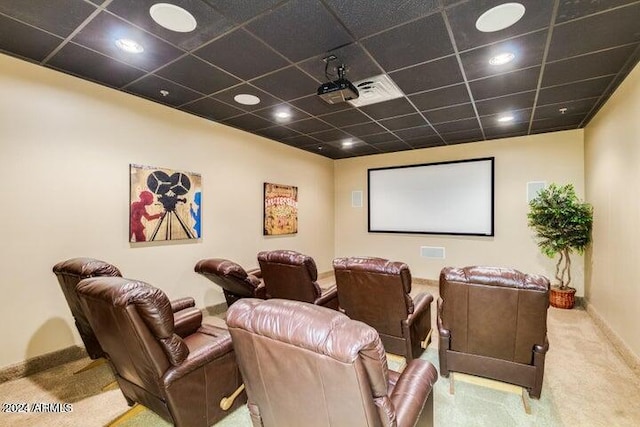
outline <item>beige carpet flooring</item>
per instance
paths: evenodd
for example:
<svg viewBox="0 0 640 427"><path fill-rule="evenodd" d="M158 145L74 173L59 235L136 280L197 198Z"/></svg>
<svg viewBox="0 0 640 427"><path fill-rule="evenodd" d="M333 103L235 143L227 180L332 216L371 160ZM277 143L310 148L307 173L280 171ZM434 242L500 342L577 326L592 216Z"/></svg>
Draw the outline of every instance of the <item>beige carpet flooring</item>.
<svg viewBox="0 0 640 427"><path fill-rule="evenodd" d="M538 400L531 399L532 414L526 415L519 395L457 381L455 395L449 394L449 380L440 377L434 390L436 426L594 426L640 426L640 380L625 363L584 310L561 310L549 308L548 333L551 348L547 354L542 398ZM14 413L0 412L0 426L104 426L128 409L120 390L101 391L102 387L111 382L113 377L107 364L76 375L72 373L87 364L89 358L55 367L28 377L0 384L0 395L4 410L18 408L9 404L27 403L29 412ZM251 424L245 407L241 407L215 426L228 427L249 427ZM164 426L169 425L150 411L146 411L121 426ZM33 403L68 403L72 405L72 412L33 412ZM422 357L437 365L437 336ZM425 290L437 296L437 287L415 286L413 294ZM435 318L435 302L431 314Z"/></svg>

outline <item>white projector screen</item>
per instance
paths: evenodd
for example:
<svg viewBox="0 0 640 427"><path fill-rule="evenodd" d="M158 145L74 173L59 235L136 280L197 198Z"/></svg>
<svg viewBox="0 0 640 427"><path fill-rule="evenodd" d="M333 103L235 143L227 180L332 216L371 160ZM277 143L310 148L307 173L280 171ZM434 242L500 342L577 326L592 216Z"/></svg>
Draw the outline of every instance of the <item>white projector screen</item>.
<svg viewBox="0 0 640 427"><path fill-rule="evenodd" d="M374 232L437 234L494 236L494 157L447 162L372 169L368 169L368 232Z"/></svg>

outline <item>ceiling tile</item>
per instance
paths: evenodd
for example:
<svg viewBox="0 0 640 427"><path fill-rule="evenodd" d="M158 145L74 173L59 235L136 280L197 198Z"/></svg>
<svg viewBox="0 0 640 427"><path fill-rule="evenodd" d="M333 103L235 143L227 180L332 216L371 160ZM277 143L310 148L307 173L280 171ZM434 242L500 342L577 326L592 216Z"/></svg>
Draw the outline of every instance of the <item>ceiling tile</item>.
<svg viewBox="0 0 640 427"><path fill-rule="evenodd" d="M181 109L216 121L224 120L236 116L243 114L243 111L211 98L207 97L189 104L182 106Z"/></svg>
<svg viewBox="0 0 640 427"><path fill-rule="evenodd" d="M547 60L557 60L581 54L624 44L640 42L640 32L638 28L638 20L640 16L640 3L612 10L608 12L590 16L555 26Z"/></svg>
<svg viewBox="0 0 640 427"><path fill-rule="evenodd" d="M16 55L39 62L45 59L47 55L53 51L62 41L62 39L11 19L0 15L0 50L11 52Z"/></svg>
<svg viewBox="0 0 640 427"><path fill-rule="evenodd" d="M368 117L357 109L353 108L321 116L321 119L334 126L337 127L347 126L356 124L363 123L370 121Z"/></svg>
<svg viewBox="0 0 640 427"><path fill-rule="evenodd" d="M331 129L330 125L320 120L313 118L302 120L292 123L288 123L287 126L299 132L304 133L311 133Z"/></svg>
<svg viewBox="0 0 640 427"><path fill-rule="evenodd" d="M470 82L470 86L472 94L475 100L479 100L507 95L511 93L519 92L523 92L536 89L540 71L540 66L531 68L507 73Z"/></svg>
<svg viewBox="0 0 640 427"><path fill-rule="evenodd" d="M611 77L603 77L595 79L541 89L538 99L537 105L545 105L599 96L608 86L612 79Z"/></svg>
<svg viewBox="0 0 640 427"><path fill-rule="evenodd" d="M352 135L360 137L367 135L378 134L385 131L383 127L378 124L374 122L369 122L367 123L359 124L354 126L342 127L342 129Z"/></svg>
<svg viewBox="0 0 640 427"><path fill-rule="evenodd" d="M382 143L396 142L400 141L394 134L386 132L377 134L364 136L359 137L365 142L374 145Z"/></svg>
<svg viewBox="0 0 640 427"><path fill-rule="evenodd" d="M445 134L449 133L465 131L478 130L480 129L477 118L470 118L456 121L452 121L433 125L437 132L441 134Z"/></svg>
<svg viewBox="0 0 640 427"><path fill-rule="evenodd" d="M176 32L165 28L155 22L150 16L150 7L161 1L155 0L114 0L106 7L109 11L183 49L190 50L222 34L232 28L234 23L200 0L171 0L171 4L186 9L195 19L198 25L192 32Z"/></svg>
<svg viewBox="0 0 640 427"><path fill-rule="evenodd" d="M429 91L409 96L409 98L416 106L421 111L429 110L446 106L467 103L471 102L470 101L467 88L464 84L457 85Z"/></svg>
<svg viewBox="0 0 640 427"><path fill-rule="evenodd" d="M405 94L412 94L414 93L451 85L462 82L462 77L458 63L455 56L446 58L398 71L390 74L390 76L398 86L402 89Z"/></svg>
<svg viewBox="0 0 640 427"><path fill-rule="evenodd" d="M273 126L273 123L255 115L251 114L243 114L245 115L238 116L225 120L224 119L224 123L250 132L254 131L268 127Z"/></svg>
<svg viewBox="0 0 640 427"><path fill-rule="evenodd" d="M612 75L617 73L622 67L636 48L633 44L621 47L589 54L551 63L546 65L543 76L542 87L550 86L577 81L600 76Z"/></svg>
<svg viewBox="0 0 640 427"><path fill-rule="evenodd" d="M377 75L382 74L383 70L376 64L360 45L354 43L322 54L310 59L301 62L298 66L317 79L322 82L330 81L335 79L337 75L337 66L342 65L346 65L346 78L353 82ZM335 55L337 59L329 63L327 67L327 74L325 74L325 62L322 60L330 54Z"/></svg>
<svg viewBox="0 0 640 427"><path fill-rule="evenodd" d="M202 97L198 93L167 80L153 75L148 75L127 86L125 90L131 93L138 94L144 97L149 98L161 103L173 106L178 106ZM169 92L165 95L160 91L166 91Z"/></svg>
<svg viewBox="0 0 640 427"><path fill-rule="evenodd" d="M50 66L112 87L120 88L145 74L144 72L121 62L115 61L100 54L76 45L72 43L68 43L46 64Z"/></svg>
<svg viewBox="0 0 640 427"><path fill-rule="evenodd" d="M547 36L547 31L540 31L530 34L480 48L470 50L460 54L467 79L472 80L479 78L511 71L538 65L541 65ZM489 60L495 56L504 53L512 53L516 57L510 62L503 65L490 65Z"/></svg>
<svg viewBox="0 0 640 427"><path fill-rule="evenodd" d="M527 121L519 123L514 123L507 126L496 126L492 127L484 128L485 136L488 138L500 138L520 136L528 134L529 122Z"/></svg>
<svg viewBox="0 0 640 427"><path fill-rule="evenodd" d="M327 4L332 7L351 32L360 38L430 13L435 12L438 8L438 4L437 0L370 0L357 2L342 0L326 0Z"/></svg>
<svg viewBox="0 0 640 427"><path fill-rule="evenodd" d="M441 146L445 145L441 137L437 135L433 135L431 136L426 136L408 140L404 141L413 148L416 149L434 147Z"/></svg>
<svg viewBox="0 0 640 427"><path fill-rule="evenodd" d="M457 132L450 133L446 134L441 134L441 136L447 145L453 144L464 143L468 142L481 141L484 139L481 132L479 128L478 129L474 129Z"/></svg>
<svg viewBox="0 0 640 427"><path fill-rule="evenodd" d="M324 101L315 94L311 95L291 102L290 103L300 109L312 115L321 115L339 111L351 108L353 108L350 104L346 103L336 104L329 104Z"/></svg>
<svg viewBox="0 0 640 427"><path fill-rule="evenodd" d="M532 108L535 100L536 91L529 91L531 92L526 92L489 99L476 102L476 107L480 116L501 113L508 111L519 110L521 109Z"/></svg>
<svg viewBox="0 0 640 427"><path fill-rule="evenodd" d="M102 11L77 34L72 38L74 42L97 51L121 61L145 70L151 71L179 57L184 52L164 41L121 20L108 13ZM116 46L115 41L122 38L134 40L145 48L143 53L130 53L123 51Z"/></svg>
<svg viewBox="0 0 640 427"><path fill-rule="evenodd" d="M433 124L462 119L475 117L476 115L475 111L471 103L467 103L451 107L447 107L424 112L423 113L428 121Z"/></svg>
<svg viewBox="0 0 640 427"><path fill-rule="evenodd" d="M309 117L309 115L302 111L286 103L280 103L254 112L254 114L281 125L286 125L290 122L301 120ZM285 113L290 116L285 118L280 118L276 115L279 113Z"/></svg>
<svg viewBox="0 0 640 427"><path fill-rule="evenodd" d="M577 115L571 115L563 116L547 119L538 120L534 120L532 124L532 129L537 131L542 130L548 130L555 129L561 127L569 127L576 128L587 115L581 114Z"/></svg>
<svg viewBox="0 0 640 427"><path fill-rule="evenodd" d="M463 2L446 10L445 12L449 20L458 49L462 51L494 42L548 27L550 22L554 0L517 0L526 8L526 12L522 19L513 25L497 32L482 32L476 29L475 24L478 18L489 9L506 2L502 0L472 0L474 1Z"/></svg>
<svg viewBox="0 0 640 427"><path fill-rule="evenodd" d="M65 38L70 35L73 31L95 11L96 7L82 0L2 0L0 3L0 12L24 22Z"/></svg>
<svg viewBox="0 0 640 427"><path fill-rule="evenodd" d="M204 94L211 94L227 88L240 82L239 80L228 74L190 55L188 55L159 70L156 74L181 84Z"/></svg>
<svg viewBox="0 0 640 427"><path fill-rule="evenodd" d="M454 50L452 46L441 14L437 13L392 29L374 36L363 41L363 45L387 72L395 70L452 54Z"/></svg>
<svg viewBox="0 0 640 427"><path fill-rule="evenodd" d="M258 131L257 133L261 135L272 139L279 140L292 137L300 135L299 133L293 130L283 126L275 126L267 128Z"/></svg>
<svg viewBox="0 0 640 427"><path fill-rule="evenodd" d="M359 109L374 119L388 118L391 117L408 114L416 112L415 108L411 104L405 97L395 99L383 102L360 107Z"/></svg>
<svg viewBox="0 0 640 427"><path fill-rule="evenodd" d="M430 137L436 135L437 137L435 130L430 126L422 126L418 127L400 130L394 132L397 136L404 140L411 140L421 138Z"/></svg>
<svg viewBox="0 0 640 427"><path fill-rule="evenodd" d="M257 77L285 66L289 65L289 62L269 48L263 43L242 29L239 29L193 52L193 54L209 62L242 79L247 80ZM260 61L248 61L247 58L260 58Z"/></svg>
<svg viewBox="0 0 640 427"><path fill-rule="evenodd" d="M317 82L297 68L292 66L257 79L251 82L256 86L273 95L274 96L286 101L305 96L316 92L318 86Z"/></svg>
<svg viewBox="0 0 640 427"><path fill-rule="evenodd" d="M282 2L282 0L244 0L240 1L236 0L202 0L206 3L210 5L227 17L238 23L241 23L272 8L277 4Z"/></svg>
<svg viewBox="0 0 640 427"><path fill-rule="evenodd" d="M407 143L402 141L395 142L390 142L382 143L375 145L375 148L384 153L396 152L401 151L409 150L414 148Z"/></svg>
<svg viewBox="0 0 640 427"><path fill-rule="evenodd" d="M318 141L311 137L306 135L298 135L284 139L281 141L291 146L302 147L311 145L315 145L317 146L321 144Z"/></svg>
<svg viewBox="0 0 640 427"><path fill-rule="evenodd" d="M427 125L427 123L423 117L417 113L407 115L379 121L384 127L392 131L397 130Z"/></svg>
<svg viewBox="0 0 640 427"><path fill-rule="evenodd" d="M636 0L560 0L556 21L556 23L561 23L615 7L635 2Z"/></svg>
<svg viewBox="0 0 640 427"><path fill-rule="evenodd" d="M247 111L254 111L258 110L281 103L281 101L267 93L249 84L242 84L232 88L219 92L212 96L214 98L240 109ZM255 96L259 98L260 102L254 105L246 105L237 103L234 99L234 97L241 94L246 94Z"/></svg>
<svg viewBox="0 0 640 427"><path fill-rule="evenodd" d="M583 115L589 113L593 108L599 98L595 97L576 101L571 101L555 104L550 104L542 106L538 106L535 111L534 119L536 120L550 118L555 118L562 115ZM564 114L559 110L567 108Z"/></svg>
<svg viewBox="0 0 640 427"><path fill-rule="evenodd" d="M265 41L292 61L296 62L336 48L343 45L353 42L352 38L332 15L321 3L313 0L291 0L273 11L249 23L245 28Z"/></svg>
<svg viewBox="0 0 640 427"><path fill-rule="evenodd" d="M331 130L314 133L311 136L321 141L328 142L340 140L342 139L349 138L349 134L337 129L331 129Z"/></svg>

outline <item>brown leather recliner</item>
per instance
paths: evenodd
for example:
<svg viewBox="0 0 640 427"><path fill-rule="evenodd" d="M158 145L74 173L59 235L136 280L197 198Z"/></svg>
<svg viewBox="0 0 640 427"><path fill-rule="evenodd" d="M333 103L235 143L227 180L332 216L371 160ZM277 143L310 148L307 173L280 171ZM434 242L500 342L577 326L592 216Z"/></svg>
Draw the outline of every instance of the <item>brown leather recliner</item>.
<svg viewBox="0 0 640 427"><path fill-rule="evenodd" d="M122 276L118 268L111 264L100 260L84 257L78 257L57 263L53 268L73 316L78 330L87 352L91 359L97 359L103 357L104 353L93 331L81 306L76 291L76 286L82 279L101 276L118 277ZM195 301L191 296L171 301L171 308L174 313L176 325L180 335L182 325L189 322L191 318L198 315L199 310L195 308Z"/></svg>
<svg viewBox="0 0 640 427"><path fill-rule="evenodd" d="M264 299L266 298L266 289L262 280L262 275L259 268L246 271L238 264L229 260L217 258L202 259L196 264L194 270L210 280L222 288L228 307L241 298L245 298L250 297Z"/></svg>
<svg viewBox="0 0 640 427"><path fill-rule="evenodd" d="M419 357L430 341L431 333L431 304L434 297L428 293L419 293L413 300L410 295L412 283L411 274L407 264L374 257L337 258L333 263L340 307L351 319L361 321L375 328L379 334L387 352L403 355L409 360Z"/></svg>
<svg viewBox="0 0 640 427"><path fill-rule="evenodd" d="M549 304L549 280L542 276L525 274L513 269L474 266L462 268L445 267L440 274L440 297L438 301L438 327L440 336L439 349L440 371L442 376L448 377L450 370L489 378L518 385L527 388L531 397L539 398L543 382L545 355L549 347L547 336L547 311Z"/></svg>
<svg viewBox="0 0 640 427"><path fill-rule="evenodd" d="M335 285L325 289L321 289L317 282L318 273L315 261L309 256L290 250L261 251L257 256L265 285L267 298L279 298L300 301L337 309L338 305L337 291Z"/></svg>
<svg viewBox="0 0 640 427"><path fill-rule="evenodd" d="M201 323L202 317L192 320L187 334L182 338L175 332L173 316L169 300L162 291L145 283L117 277L98 277L82 280L76 288L89 321L116 374L116 378L130 406L137 401L176 426L209 426L223 418L227 413L220 408L221 399L232 394L242 383L229 333L224 329ZM244 393L230 408L238 407L247 400Z"/></svg>
<svg viewBox="0 0 640 427"><path fill-rule="evenodd" d="M402 374L388 370L385 351L375 330L361 322L353 321L340 312L302 302L276 299L268 300L242 299L228 309L227 321L248 395L248 408L254 426L278 427L283 426L396 426L433 425L433 399L432 388L437 379L437 370L428 361L417 359L410 362Z"/></svg>

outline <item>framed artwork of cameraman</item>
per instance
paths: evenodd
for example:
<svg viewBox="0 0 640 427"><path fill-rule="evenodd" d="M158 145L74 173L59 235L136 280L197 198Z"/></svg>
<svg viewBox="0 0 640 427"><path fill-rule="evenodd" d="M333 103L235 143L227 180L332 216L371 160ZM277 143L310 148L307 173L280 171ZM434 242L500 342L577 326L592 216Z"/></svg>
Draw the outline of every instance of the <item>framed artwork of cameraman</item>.
<svg viewBox="0 0 640 427"><path fill-rule="evenodd" d="M201 211L202 207L201 190L201 175L193 172L178 171L165 168L130 164L130 201L129 224L129 242L136 242L193 239L201 239Z"/></svg>

